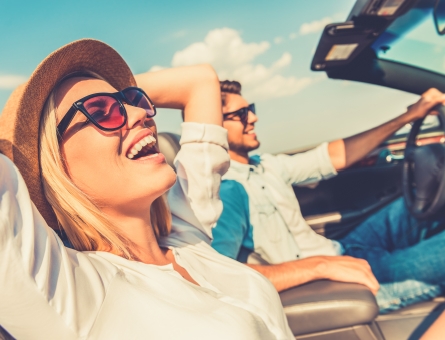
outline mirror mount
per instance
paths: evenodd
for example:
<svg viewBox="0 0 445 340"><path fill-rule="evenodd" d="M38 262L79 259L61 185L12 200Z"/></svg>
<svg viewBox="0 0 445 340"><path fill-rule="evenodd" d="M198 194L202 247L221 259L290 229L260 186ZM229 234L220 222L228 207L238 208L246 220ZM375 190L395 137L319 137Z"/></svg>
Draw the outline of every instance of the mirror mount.
<svg viewBox="0 0 445 340"><path fill-rule="evenodd" d="M434 7L433 16L436 29L436 30L439 35L445 35L445 0L436 0L435 6Z"/></svg>

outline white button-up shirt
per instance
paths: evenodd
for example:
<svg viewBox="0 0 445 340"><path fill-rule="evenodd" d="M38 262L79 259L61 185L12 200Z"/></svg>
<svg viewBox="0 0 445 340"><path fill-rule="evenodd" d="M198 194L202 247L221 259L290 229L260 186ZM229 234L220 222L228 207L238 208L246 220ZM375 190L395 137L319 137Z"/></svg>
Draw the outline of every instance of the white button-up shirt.
<svg viewBox="0 0 445 340"><path fill-rule="evenodd" d="M215 249L229 257L238 258L239 248L243 246L248 248L252 247L255 254L260 256L262 260L275 264L316 255L341 255L341 244L315 233L303 218L298 201L292 188L293 184L304 184L329 178L337 174L331 162L326 142L318 147L307 152L290 156L265 154L250 158L250 164L243 164L232 160L229 171L224 175L221 190L221 196L224 206L224 210L213 233L214 239L212 245Z"/></svg>

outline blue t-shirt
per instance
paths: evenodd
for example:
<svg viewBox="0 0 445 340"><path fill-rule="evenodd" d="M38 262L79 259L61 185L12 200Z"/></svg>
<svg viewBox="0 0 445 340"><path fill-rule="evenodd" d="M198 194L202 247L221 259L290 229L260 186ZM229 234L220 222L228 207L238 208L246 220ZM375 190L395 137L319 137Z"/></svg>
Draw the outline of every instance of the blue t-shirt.
<svg viewBox="0 0 445 340"><path fill-rule="evenodd" d="M220 197L223 203L224 208L216 226L212 231L213 236L212 247L220 253L233 259L243 262L247 262L248 255L254 250L253 235L253 229L250 223L249 198L245 189L239 182L232 180L223 180L220 189Z"/></svg>

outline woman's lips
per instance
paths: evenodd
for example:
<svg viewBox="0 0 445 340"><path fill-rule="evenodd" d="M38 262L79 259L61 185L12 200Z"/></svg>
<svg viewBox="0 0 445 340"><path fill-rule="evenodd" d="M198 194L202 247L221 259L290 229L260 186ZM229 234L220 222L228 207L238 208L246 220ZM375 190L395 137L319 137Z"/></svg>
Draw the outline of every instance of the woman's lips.
<svg viewBox="0 0 445 340"><path fill-rule="evenodd" d="M165 163L166 162L165 157L162 153L158 152L156 153L145 156L139 158L134 160L134 162L148 163L157 164Z"/></svg>

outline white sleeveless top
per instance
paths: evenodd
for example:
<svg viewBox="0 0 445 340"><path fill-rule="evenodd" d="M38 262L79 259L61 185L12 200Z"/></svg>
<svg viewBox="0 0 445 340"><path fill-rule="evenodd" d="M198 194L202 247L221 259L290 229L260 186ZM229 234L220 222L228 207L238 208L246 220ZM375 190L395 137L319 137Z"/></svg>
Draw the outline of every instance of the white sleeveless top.
<svg viewBox="0 0 445 340"><path fill-rule="evenodd" d="M262 339L293 339L276 290L270 282L258 273L245 266L219 254L210 247L211 230L220 214L222 206L218 195L221 175L227 170L228 164L226 131L218 126L192 123L183 123L182 149L175 160L179 179L169 193L169 202L173 217L172 234L160 241L161 245L171 249L179 265L185 268L199 286L192 284L176 272L171 265L159 266L130 261L107 252L81 252L66 248L53 230L49 228L31 201L25 184L17 169L8 158L0 154L0 325L17 339Z"/></svg>

